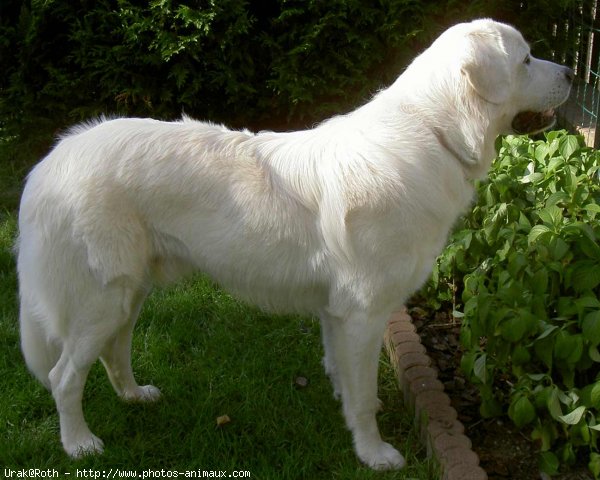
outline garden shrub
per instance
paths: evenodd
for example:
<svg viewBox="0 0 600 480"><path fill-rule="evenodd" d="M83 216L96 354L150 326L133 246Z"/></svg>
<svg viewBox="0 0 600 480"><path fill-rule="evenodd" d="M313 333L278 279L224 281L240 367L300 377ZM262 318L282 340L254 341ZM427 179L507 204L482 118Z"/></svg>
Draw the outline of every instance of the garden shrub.
<svg viewBox="0 0 600 480"><path fill-rule="evenodd" d="M209 119L238 127L289 129L308 126L333 114L351 110L383 86L392 82L405 65L449 25L483 15L516 24L545 56L552 23L563 16L566 8L576 0L526 2L490 0L430 2L419 0L338 0L330 2L319 0L218 0L153 0L147 3L133 0L110 0L70 2L63 0L2 0L0 8L0 139L20 136L19 143L32 136L53 134L69 125L99 114L145 116L169 119L179 117L182 112L201 119ZM540 22L527 21L533 11Z"/></svg>
<svg viewBox="0 0 600 480"><path fill-rule="evenodd" d="M26 124L63 126L100 113L152 116L166 118L179 117L183 111L191 115L237 125L266 125L271 127L288 123L307 123L355 105L393 77L412 55L409 42L422 30L422 5L412 0L383 1L368 5L358 0L329 2L272 0L257 2L246 0L195 1L157 0L146 2L115 0L68 2L61 0L5 1L0 8L0 54L3 70L0 80L0 124L12 132L22 132Z"/></svg>
<svg viewBox="0 0 600 480"><path fill-rule="evenodd" d="M481 396L481 415L492 416L507 413L516 426L528 429L539 445L541 466L547 473L555 473L561 464L574 464L579 455L587 454L590 470L600 478L600 456L597 452L597 441L600 424L600 250L598 239L600 235L600 152L585 147L582 138L562 132L549 132L544 140L532 140L526 137L510 136L499 140L499 153L487 182L479 184L477 205L453 234L449 245L440 256L431 281L424 290L431 302L453 304L455 315L462 318L461 342L465 350L461 365L469 379L478 386Z"/></svg>

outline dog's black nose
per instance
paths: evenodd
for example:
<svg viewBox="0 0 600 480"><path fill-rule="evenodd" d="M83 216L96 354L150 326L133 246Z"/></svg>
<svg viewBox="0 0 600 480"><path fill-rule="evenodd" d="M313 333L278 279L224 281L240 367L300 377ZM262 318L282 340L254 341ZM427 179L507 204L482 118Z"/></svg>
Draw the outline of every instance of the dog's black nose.
<svg viewBox="0 0 600 480"><path fill-rule="evenodd" d="M574 79L575 75L574 71L571 68L565 67L565 76L569 83L572 83Z"/></svg>

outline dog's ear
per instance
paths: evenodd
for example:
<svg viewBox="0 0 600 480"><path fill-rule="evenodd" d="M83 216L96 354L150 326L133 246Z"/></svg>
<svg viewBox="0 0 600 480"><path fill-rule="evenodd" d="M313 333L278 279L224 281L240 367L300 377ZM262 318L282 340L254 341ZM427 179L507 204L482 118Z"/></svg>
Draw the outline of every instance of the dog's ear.
<svg viewBox="0 0 600 480"><path fill-rule="evenodd" d="M487 101L496 104L500 104L507 100L510 93L510 83L511 79L508 55L502 44L501 38L497 34L485 32L472 32L467 37L467 44L464 59L461 70L462 74L466 76L468 82L478 95Z"/></svg>

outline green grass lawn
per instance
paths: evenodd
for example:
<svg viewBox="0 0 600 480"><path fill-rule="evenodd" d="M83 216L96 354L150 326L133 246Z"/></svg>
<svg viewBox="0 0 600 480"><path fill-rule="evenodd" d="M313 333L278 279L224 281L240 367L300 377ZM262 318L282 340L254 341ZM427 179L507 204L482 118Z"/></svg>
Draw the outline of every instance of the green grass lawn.
<svg viewBox="0 0 600 480"><path fill-rule="evenodd" d="M332 390L320 364L322 354L318 322L308 318L273 316L238 302L202 277L153 293L146 303L136 328L133 350L134 371L140 384L151 383L162 389L163 399L153 405L132 405L121 402L114 393L99 362L91 371L85 391L84 408L89 426L105 443L105 455L70 461L62 450L59 439L58 420L51 395L30 376L21 357L19 346L15 267L11 248L16 230L15 214L0 211L0 478L4 469L39 468L70 472L72 478L86 469L109 473L110 469L135 470L186 470L249 471L252 479L436 479L435 466L425 459L425 452L412 428L412 417L405 412L391 367L383 356L380 383L380 396L386 408L378 417L383 437L399 448L407 459L408 466L400 472L375 473L359 463L353 453L350 433L345 429L339 403L332 398ZM227 414L232 422L217 428L216 417ZM295 379L300 376L308 378L307 387L296 387Z"/></svg>

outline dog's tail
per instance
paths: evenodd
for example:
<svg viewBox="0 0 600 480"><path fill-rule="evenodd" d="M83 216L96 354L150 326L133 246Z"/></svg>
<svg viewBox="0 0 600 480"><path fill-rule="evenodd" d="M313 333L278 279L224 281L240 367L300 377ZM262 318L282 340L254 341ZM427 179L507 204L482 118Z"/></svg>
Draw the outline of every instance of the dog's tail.
<svg viewBox="0 0 600 480"><path fill-rule="evenodd" d="M49 334L48 327L51 323L51 313L49 308L43 308L44 303L38 297L41 287L38 283L41 279L37 270L31 267L35 264L35 251L32 247L32 242L24 242L20 235L15 245L14 251L17 256L17 268L19 275L20 310L19 315L21 347L24 358L29 369L33 374L47 389L51 389L50 385L49 374L51 370L57 363L63 347Z"/></svg>
<svg viewBox="0 0 600 480"><path fill-rule="evenodd" d="M47 320L41 317L29 303L28 301L22 298L20 311L21 347L27 365L29 369L38 380L48 389L50 389L49 373L58 361L62 349L61 345L50 337L44 326Z"/></svg>
<svg viewBox="0 0 600 480"><path fill-rule="evenodd" d="M60 239L51 228L53 223L60 226L53 229L64 228L60 212L53 202L39 192L51 191L42 181L49 175L45 162L41 162L29 174L22 196L19 214L18 228L19 232L13 248L16 258L19 288L20 311L19 315L21 347L24 358L30 371L46 388L50 389L49 373L59 360L63 347L60 333L62 311L59 301L59 293L66 287L59 268L52 262L48 252L55 252L58 247ZM61 253L67 259L73 252Z"/></svg>

